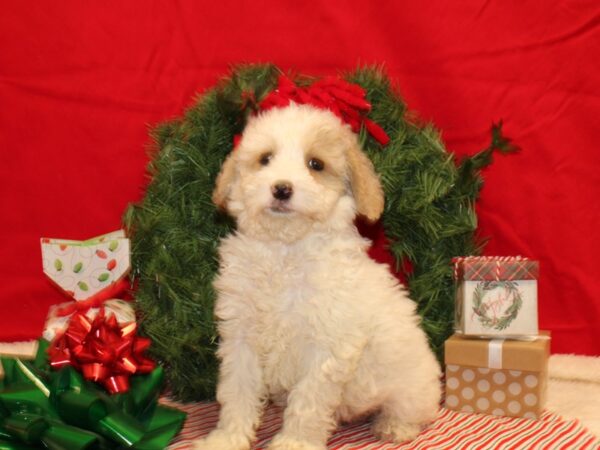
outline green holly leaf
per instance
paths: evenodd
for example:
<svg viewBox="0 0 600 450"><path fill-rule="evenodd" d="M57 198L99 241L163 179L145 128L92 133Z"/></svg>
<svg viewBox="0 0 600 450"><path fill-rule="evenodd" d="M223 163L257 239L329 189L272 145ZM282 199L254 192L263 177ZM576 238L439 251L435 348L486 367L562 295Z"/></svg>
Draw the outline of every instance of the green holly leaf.
<svg viewBox="0 0 600 450"><path fill-rule="evenodd" d="M78 287L83 291L88 291L89 289L88 285L85 282L81 281L79 282L78 283Z"/></svg>
<svg viewBox="0 0 600 450"><path fill-rule="evenodd" d="M80 262L78 262L73 268L73 272L75 273L79 273L82 269L83 268L83 264Z"/></svg>
<svg viewBox="0 0 600 450"><path fill-rule="evenodd" d="M104 282L109 279L109 274L107 273L103 273L98 277L98 281L103 282Z"/></svg>
<svg viewBox="0 0 600 450"><path fill-rule="evenodd" d="M61 260L60 259L56 259L54 262L54 266L57 271L62 271L63 265Z"/></svg>
<svg viewBox="0 0 600 450"><path fill-rule="evenodd" d="M119 244L117 240L114 240L110 242L108 248L111 252L113 252L118 248L118 244Z"/></svg>

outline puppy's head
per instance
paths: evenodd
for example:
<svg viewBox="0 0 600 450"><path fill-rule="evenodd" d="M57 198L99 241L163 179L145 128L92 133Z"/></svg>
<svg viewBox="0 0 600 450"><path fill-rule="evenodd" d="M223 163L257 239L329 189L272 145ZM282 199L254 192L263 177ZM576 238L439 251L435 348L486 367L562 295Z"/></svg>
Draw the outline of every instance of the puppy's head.
<svg viewBox="0 0 600 450"><path fill-rule="evenodd" d="M338 227L348 224L358 213L370 221L377 221L383 210L384 200L382 188L370 160L359 148L357 137L352 130L330 111L293 103L284 108L273 108L249 120L238 146L227 158L217 179L213 200L217 206L226 210L237 219L239 229L254 236L291 242L300 238L317 227Z"/></svg>

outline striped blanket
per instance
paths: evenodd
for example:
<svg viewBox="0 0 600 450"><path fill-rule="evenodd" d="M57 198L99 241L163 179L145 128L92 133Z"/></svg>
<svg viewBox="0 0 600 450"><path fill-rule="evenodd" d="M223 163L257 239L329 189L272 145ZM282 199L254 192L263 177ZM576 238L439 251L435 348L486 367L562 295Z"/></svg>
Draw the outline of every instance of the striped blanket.
<svg viewBox="0 0 600 450"><path fill-rule="evenodd" d="M533 449L600 450L600 440L593 436L576 420L567 421L550 412L544 413L540 420L532 420L474 414L462 414L442 408L436 421L411 442L400 444L379 441L370 433L370 424L365 422L340 427L328 442L328 449L351 450L433 450L452 449L450 450ZM181 450L190 449L192 441L205 435L216 426L219 411L217 403L178 404L164 399L162 402L185 410L189 415L181 433L172 443L168 450ZM271 405L265 413L262 424L257 433L258 439L253 449L264 449L281 425L281 409Z"/></svg>

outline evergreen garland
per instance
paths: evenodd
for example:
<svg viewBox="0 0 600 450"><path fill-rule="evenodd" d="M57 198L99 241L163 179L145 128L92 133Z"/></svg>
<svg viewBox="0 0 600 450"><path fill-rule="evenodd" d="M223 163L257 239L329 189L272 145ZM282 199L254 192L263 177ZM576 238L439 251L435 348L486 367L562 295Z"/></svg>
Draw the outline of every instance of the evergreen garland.
<svg viewBox="0 0 600 450"><path fill-rule="evenodd" d="M164 366L174 397L185 400L213 398L218 365L215 355L217 335L213 317L214 290L211 283L218 267L217 248L220 240L236 226L231 219L219 213L211 201L215 178L225 157L231 149L234 136L243 130L246 118L260 99L276 86L280 70L271 64L239 66L216 87L204 93L182 118L161 125L153 132L158 152L149 164L150 183L143 201L128 208L124 220L132 239L133 278L137 284L136 303L140 319L141 332L153 339L151 354ZM491 163L492 152L496 149L505 152L513 150L508 141L501 136L500 125L493 127L491 147L456 164L452 154L447 153L437 132L429 125L421 126L408 119L405 105L392 88L389 80L379 68L365 67L344 75L346 79L363 87L372 106L369 117L383 128L392 140L383 148L363 130L359 135L363 149L371 158L383 184L386 200L383 223L397 269L407 276L411 297L416 301L432 346L440 358L444 340L452 333L455 291L452 275L451 258L458 255L479 254L482 243L474 239L477 220L473 206L482 185L479 170ZM296 76L297 84L311 83L311 78Z"/></svg>

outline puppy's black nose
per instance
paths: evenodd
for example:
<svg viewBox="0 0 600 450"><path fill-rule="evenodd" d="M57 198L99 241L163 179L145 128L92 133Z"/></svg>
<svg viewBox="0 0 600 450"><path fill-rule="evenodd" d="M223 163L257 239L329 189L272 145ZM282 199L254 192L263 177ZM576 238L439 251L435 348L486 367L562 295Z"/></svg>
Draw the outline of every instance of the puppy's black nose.
<svg viewBox="0 0 600 450"><path fill-rule="evenodd" d="M272 188L272 194L275 199L280 200L287 200L291 197L293 193L293 189L291 183L287 182L277 182Z"/></svg>

